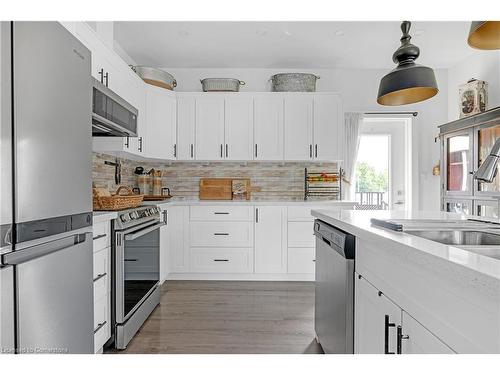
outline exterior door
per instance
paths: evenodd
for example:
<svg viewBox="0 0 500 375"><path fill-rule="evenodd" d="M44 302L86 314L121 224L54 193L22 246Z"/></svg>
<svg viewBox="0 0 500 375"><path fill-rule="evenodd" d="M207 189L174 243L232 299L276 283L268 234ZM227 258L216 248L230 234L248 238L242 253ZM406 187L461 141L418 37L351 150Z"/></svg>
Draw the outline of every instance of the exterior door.
<svg viewBox="0 0 500 375"><path fill-rule="evenodd" d="M270 95L256 96L254 100L254 146L253 155L255 160L283 160L284 154L283 143L284 125L283 119L284 111L284 104L282 95Z"/></svg>
<svg viewBox="0 0 500 375"><path fill-rule="evenodd" d="M284 134L285 160L313 160L313 97L309 95L297 94L285 95L284 104Z"/></svg>
<svg viewBox="0 0 500 375"><path fill-rule="evenodd" d="M180 95L177 98L177 160L195 160L195 97Z"/></svg>
<svg viewBox="0 0 500 375"><path fill-rule="evenodd" d="M255 273L285 273L286 269L287 261L286 257L287 253L286 240L286 207L280 206L255 206Z"/></svg>
<svg viewBox="0 0 500 375"><path fill-rule="evenodd" d="M397 347L397 326L401 324L401 309L386 297L378 290L356 272L355 277L355 321L354 323L355 333L354 344L354 354L381 354L396 353Z"/></svg>
<svg viewBox="0 0 500 375"><path fill-rule="evenodd" d="M340 130L341 122L340 124L341 102L339 96L330 94L314 94L314 159L324 161L341 160L341 153L339 147L341 143L339 138L341 134Z"/></svg>
<svg viewBox="0 0 500 375"><path fill-rule="evenodd" d="M402 329L401 350L401 354L455 354L455 352L438 338L407 313L403 310L402 315Z"/></svg>
<svg viewBox="0 0 500 375"><path fill-rule="evenodd" d="M253 155L253 98L250 96L241 97L240 95L236 96L229 95L225 100L225 145L224 156L226 160L253 160Z"/></svg>
<svg viewBox="0 0 500 375"><path fill-rule="evenodd" d="M196 160L224 160L224 98L222 97L201 97L196 99Z"/></svg>

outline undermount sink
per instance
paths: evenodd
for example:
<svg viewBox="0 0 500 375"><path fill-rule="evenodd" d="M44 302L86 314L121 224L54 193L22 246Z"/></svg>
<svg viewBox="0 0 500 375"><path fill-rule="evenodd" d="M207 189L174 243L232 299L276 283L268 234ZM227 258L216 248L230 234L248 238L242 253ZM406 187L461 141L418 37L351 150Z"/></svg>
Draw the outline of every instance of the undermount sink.
<svg viewBox="0 0 500 375"><path fill-rule="evenodd" d="M424 238L433 241L448 245L463 246L500 246L500 234L496 234L477 230L450 230L405 230L404 232L408 234ZM471 250L471 251L478 252L473 250Z"/></svg>

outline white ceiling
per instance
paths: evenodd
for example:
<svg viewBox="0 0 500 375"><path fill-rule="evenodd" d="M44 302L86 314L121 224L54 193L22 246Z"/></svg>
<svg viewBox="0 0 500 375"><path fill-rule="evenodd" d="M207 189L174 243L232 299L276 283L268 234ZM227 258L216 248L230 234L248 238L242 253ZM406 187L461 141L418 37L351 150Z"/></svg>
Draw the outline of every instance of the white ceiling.
<svg viewBox="0 0 500 375"><path fill-rule="evenodd" d="M392 54L399 45L401 33L399 22L130 22L114 22L114 35L116 40L131 57L140 65L176 68L346 68L393 68ZM448 68L469 55L474 51L466 43L469 22L413 22L410 33L413 37L412 42L420 48L421 54L417 62L435 68Z"/></svg>

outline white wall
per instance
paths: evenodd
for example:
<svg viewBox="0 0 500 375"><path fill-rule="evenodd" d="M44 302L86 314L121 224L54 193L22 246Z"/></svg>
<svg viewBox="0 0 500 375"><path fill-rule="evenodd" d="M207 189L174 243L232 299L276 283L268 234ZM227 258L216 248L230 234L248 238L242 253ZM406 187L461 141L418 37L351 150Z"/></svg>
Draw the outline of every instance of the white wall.
<svg viewBox="0 0 500 375"><path fill-rule="evenodd" d="M447 83L448 75L446 70L436 70L436 75L440 92L433 98L424 102L406 106L392 107L381 106L376 103L379 81L388 71L384 70L336 69L316 69L312 71L300 69L194 69L162 68L174 76L179 84L175 91L201 91L200 78L221 77L237 78L246 82L241 91L270 91L270 85L268 81L271 75L281 72L297 71L314 73L320 76L317 85L317 91L335 91L341 93L345 111L418 111L419 115L414 121L413 148L417 154L414 160L414 189L419 192L413 199L413 207L425 210L439 210L439 199L440 195L439 178L432 175L432 167L439 162L439 144L434 142L434 137L438 134L437 125L447 122L447 112L448 94Z"/></svg>
<svg viewBox="0 0 500 375"><path fill-rule="evenodd" d="M474 78L488 82L488 109L500 106L500 51L488 51L474 50L470 56L449 69L448 70L448 120L451 121L458 119L459 115L459 85L466 83L469 79Z"/></svg>

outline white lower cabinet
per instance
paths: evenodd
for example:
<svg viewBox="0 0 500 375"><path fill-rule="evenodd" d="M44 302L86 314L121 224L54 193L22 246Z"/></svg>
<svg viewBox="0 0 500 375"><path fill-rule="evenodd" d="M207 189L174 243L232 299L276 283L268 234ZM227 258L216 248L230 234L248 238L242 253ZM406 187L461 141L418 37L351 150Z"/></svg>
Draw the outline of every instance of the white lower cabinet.
<svg viewBox="0 0 500 375"><path fill-rule="evenodd" d="M287 268L286 226L286 207L278 206L255 206L255 273L286 273Z"/></svg>
<svg viewBox="0 0 500 375"><path fill-rule="evenodd" d="M167 279L169 271L169 250L171 242L171 227L168 222L168 217L170 209L164 209L162 213L164 220L166 217L166 224L160 228L160 255L159 253L160 261L160 283L162 283Z"/></svg>
<svg viewBox="0 0 500 375"><path fill-rule="evenodd" d="M254 227L252 222L190 222L190 243L191 247L253 247L253 233Z"/></svg>
<svg viewBox="0 0 500 375"><path fill-rule="evenodd" d="M288 273L293 274L309 274L314 275L315 271L315 248L308 248L310 247L303 248L297 247L299 248L288 248Z"/></svg>
<svg viewBox="0 0 500 375"><path fill-rule="evenodd" d="M111 259L111 240L110 236L111 230L110 221L98 223L93 226L93 276L94 312L94 350L96 353L101 351L105 343L111 336Z"/></svg>
<svg viewBox="0 0 500 375"><path fill-rule="evenodd" d="M355 329L354 346L355 354L450 354L455 352L390 299L385 296L383 292L379 290L371 284L362 276L356 273L355 278L355 318L354 325Z"/></svg>
<svg viewBox="0 0 500 375"><path fill-rule="evenodd" d="M212 273L253 273L253 248L224 248L218 249L202 247L191 248L191 272Z"/></svg>

